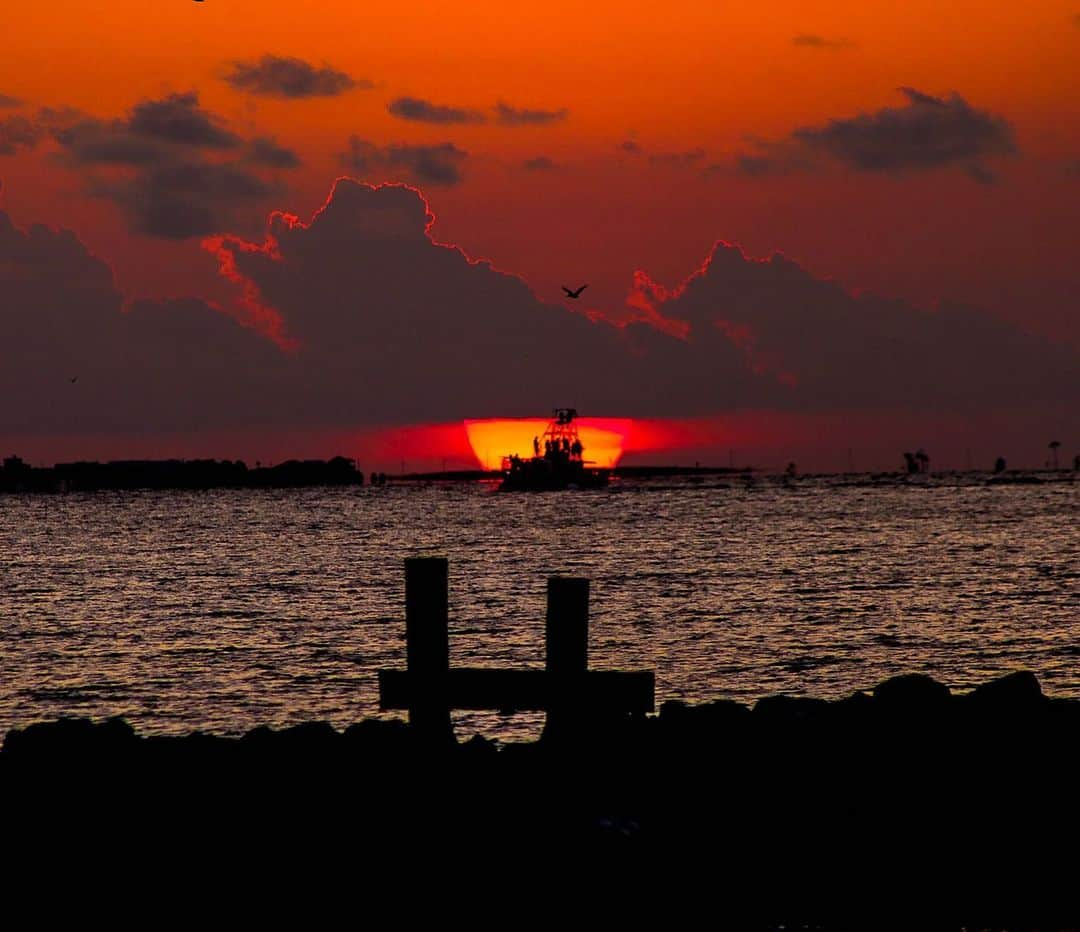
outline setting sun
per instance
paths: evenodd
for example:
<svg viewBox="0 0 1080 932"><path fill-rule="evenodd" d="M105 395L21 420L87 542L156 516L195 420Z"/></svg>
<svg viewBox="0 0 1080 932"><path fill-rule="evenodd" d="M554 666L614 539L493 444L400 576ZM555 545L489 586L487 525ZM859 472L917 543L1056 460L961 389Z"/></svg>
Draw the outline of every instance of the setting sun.
<svg viewBox="0 0 1080 932"><path fill-rule="evenodd" d="M549 421L543 418L521 418L517 419L468 419L464 422L468 440L477 459L484 469L500 470L504 456L516 455L527 458L534 454L533 439L542 437ZM632 420L627 418L586 418L575 419L583 449L585 462L604 468L611 468L617 465L625 450L626 441L632 426Z"/></svg>

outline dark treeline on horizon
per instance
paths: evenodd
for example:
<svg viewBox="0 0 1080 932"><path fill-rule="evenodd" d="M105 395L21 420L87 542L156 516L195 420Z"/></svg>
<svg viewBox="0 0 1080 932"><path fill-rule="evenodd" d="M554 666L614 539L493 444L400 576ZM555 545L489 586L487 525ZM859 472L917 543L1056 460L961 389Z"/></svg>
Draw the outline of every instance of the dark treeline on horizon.
<svg viewBox="0 0 1080 932"><path fill-rule="evenodd" d="M50 467L39 468L31 466L14 455L0 463L0 492L53 492L143 489L273 488L362 485L365 479L353 460L338 455L329 460L290 460L271 466L249 468L243 461L213 460L136 460L60 463Z"/></svg>

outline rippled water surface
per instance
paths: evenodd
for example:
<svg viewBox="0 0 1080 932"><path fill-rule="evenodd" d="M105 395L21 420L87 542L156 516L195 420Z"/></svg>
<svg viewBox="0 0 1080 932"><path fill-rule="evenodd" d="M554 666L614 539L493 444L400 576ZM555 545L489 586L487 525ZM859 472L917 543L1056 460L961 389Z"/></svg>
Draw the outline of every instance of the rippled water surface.
<svg viewBox="0 0 1080 932"><path fill-rule="evenodd" d="M123 716L145 733L242 732L257 725L325 719L340 727L377 713L377 668L404 665L403 557L436 553L450 558L452 664L542 666L545 581L550 574L585 575L592 579L590 665L599 668L654 668L659 699L751 698L778 692L832 697L865 688L896 672L922 670L960 688L1019 667L1036 670L1049 694L1080 696L1080 544L1076 482L999 486L947 477L916 484L828 479L619 483L600 493L499 494L486 485L186 493L116 493L0 497L0 730L62 715ZM461 716L463 726L506 738L535 734L537 717Z"/></svg>

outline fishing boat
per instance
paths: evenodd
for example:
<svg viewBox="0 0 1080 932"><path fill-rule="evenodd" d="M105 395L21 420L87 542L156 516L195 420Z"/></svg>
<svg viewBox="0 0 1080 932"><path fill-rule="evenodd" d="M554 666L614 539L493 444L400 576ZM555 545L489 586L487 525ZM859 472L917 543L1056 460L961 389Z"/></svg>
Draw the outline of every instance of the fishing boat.
<svg viewBox="0 0 1080 932"><path fill-rule="evenodd" d="M503 491L538 491L601 488L609 484L609 470L593 466L591 461L584 459L584 449L576 425L577 411L572 408L556 408L542 436L533 438L533 456L528 458L515 454L504 457L502 464L503 478L499 489Z"/></svg>

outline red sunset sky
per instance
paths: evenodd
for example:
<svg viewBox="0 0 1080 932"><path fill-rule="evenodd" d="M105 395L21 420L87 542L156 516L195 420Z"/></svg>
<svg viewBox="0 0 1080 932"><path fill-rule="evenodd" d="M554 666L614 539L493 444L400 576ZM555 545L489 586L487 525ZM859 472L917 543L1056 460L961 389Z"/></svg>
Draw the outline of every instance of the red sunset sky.
<svg viewBox="0 0 1080 932"><path fill-rule="evenodd" d="M938 466L984 465L1000 453L1017 465L1042 465L1049 439L1080 453L1080 4L880 2L463 3L248 0L55 0L14 8L0 35L0 445L38 462L89 457L204 455L268 459L347 452L368 468L468 463L459 423L471 417L544 415L555 404L641 424L629 451L641 459L838 468L898 467L902 450L925 446ZM565 302L559 286L587 283L580 301Z"/></svg>

